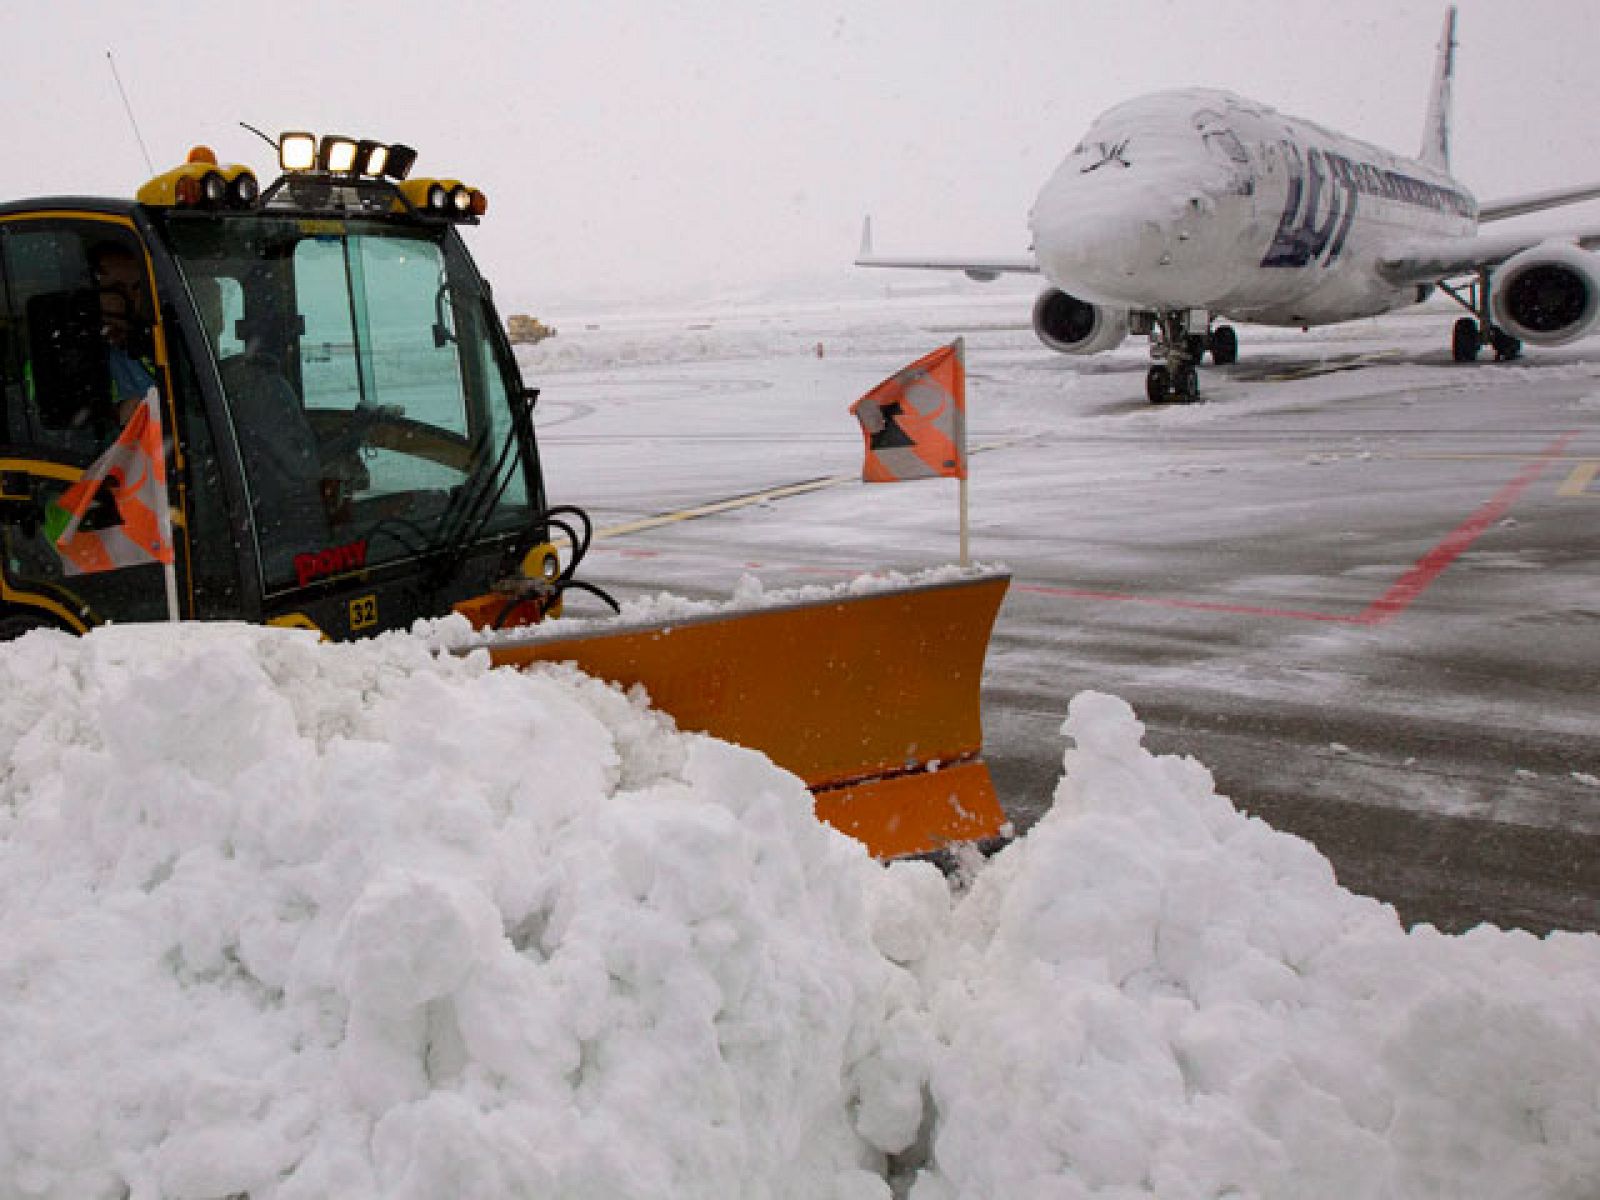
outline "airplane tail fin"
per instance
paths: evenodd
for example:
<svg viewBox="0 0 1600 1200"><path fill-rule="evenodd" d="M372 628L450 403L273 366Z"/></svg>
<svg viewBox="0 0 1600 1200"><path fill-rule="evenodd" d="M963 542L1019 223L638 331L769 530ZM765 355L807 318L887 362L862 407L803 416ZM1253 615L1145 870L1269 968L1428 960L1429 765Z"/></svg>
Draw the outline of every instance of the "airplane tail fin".
<svg viewBox="0 0 1600 1200"><path fill-rule="evenodd" d="M1448 170L1451 121L1451 93L1454 70L1455 33L1458 9L1452 4L1447 10L1443 30L1438 48L1434 76L1419 159L1426 165L1442 170Z"/></svg>

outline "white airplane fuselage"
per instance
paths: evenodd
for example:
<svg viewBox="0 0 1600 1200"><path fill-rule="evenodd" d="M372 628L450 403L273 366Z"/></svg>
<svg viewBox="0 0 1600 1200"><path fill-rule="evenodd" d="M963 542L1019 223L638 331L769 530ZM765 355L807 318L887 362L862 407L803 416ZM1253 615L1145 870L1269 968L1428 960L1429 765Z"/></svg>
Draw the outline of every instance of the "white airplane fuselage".
<svg viewBox="0 0 1600 1200"><path fill-rule="evenodd" d="M1090 302L1149 311L1197 310L1255 324L1291 326L1324 324L1374 315L1419 301L1428 289L1387 283L1376 265L1385 248L1417 236L1471 237L1478 226L1478 205L1469 192L1446 173L1222 91L1190 89L1146 95L1101 115L1041 190L1030 215L1034 251L1041 273L1062 291Z"/></svg>
<svg viewBox="0 0 1600 1200"><path fill-rule="evenodd" d="M1600 198L1600 181L1500 198L1482 206L1449 172L1457 10L1446 8L1418 155L1411 159L1221 90L1187 89L1148 94L1104 112L1044 184L1030 214L1030 254L883 256L872 251L870 218L864 222L857 264L862 267L961 271L981 281L1012 273L1041 275L1049 282L1033 303L1032 325L1042 344L1063 355L1082 356L1112 352L1130 333L1151 339L1145 395L1153 403L1197 401L1201 360L1224 367L1238 361L1238 332L1227 322L1309 328L1374 316L1416 303L1437 289L1466 310L1450 329L1450 356L1458 363L1474 362L1487 347L1499 362L1519 358L1525 345L1563 346L1600 328L1600 229L1477 231L1484 224Z"/></svg>

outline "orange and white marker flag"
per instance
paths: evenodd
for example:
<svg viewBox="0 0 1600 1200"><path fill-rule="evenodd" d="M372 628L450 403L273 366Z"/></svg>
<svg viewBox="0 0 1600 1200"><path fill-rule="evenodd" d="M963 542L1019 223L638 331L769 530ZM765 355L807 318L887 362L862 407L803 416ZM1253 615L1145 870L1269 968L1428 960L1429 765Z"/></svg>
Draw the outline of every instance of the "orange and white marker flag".
<svg viewBox="0 0 1600 1200"><path fill-rule="evenodd" d="M866 446L862 478L867 482L890 482L933 477L967 478L964 346L961 339L914 362L868 392L850 407L861 425Z"/></svg>
<svg viewBox="0 0 1600 1200"><path fill-rule="evenodd" d="M67 574L88 574L155 562L174 564L173 536L167 489L160 414L156 389L151 388L112 446L86 470L82 478L61 495L54 506L65 512L66 522L54 542ZM80 528L102 488L108 487L120 523L89 531Z"/></svg>

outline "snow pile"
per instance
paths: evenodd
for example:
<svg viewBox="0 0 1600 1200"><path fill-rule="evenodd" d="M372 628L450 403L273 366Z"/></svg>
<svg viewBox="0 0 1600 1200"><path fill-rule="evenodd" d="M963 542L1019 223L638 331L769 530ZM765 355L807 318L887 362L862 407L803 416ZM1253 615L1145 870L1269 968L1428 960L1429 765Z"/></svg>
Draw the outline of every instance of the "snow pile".
<svg viewBox="0 0 1600 1200"><path fill-rule="evenodd" d="M710 308L651 310L647 305L634 311L553 317L560 335L515 348L520 366L531 380L559 372L758 359L800 361L815 359L819 342L828 358L887 353L925 354L929 338L964 330L976 322L993 336L997 323L1014 332L1004 340L1038 351L1038 344L1025 318L1036 292L1031 283L1016 288L944 281L915 288L913 294L885 296L882 283L867 279L868 296L852 294L863 282L860 272L815 301L786 300L780 303L727 301Z"/></svg>
<svg viewBox="0 0 1600 1200"><path fill-rule="evenodd" d="M750 751L671 731L643 705L573 673L488 671L484 657L434 659L411 637L338 648L283 631L204 626L105 629L84 640L33 634L0 654L7 704L0 731L8 764L0 816L0 1197L261 1197L880 1196L872 1136L909 1142L920 1114L916 1081L882 1040L916 991L870 944L864 900L879 869L850 841L815 823L804 787Z"/></svg>
<svg viewBox="0 0 1600 1200"><path fill-rule="evenodd" d="M518 364L533 378L554 371L758 358L799 357L807 348L794 335L777 331L724 330L705 323L686 321L653 328L648 323L624 321L562 334L529 346L517 347Z"/></svg>
<svg viewBox="0 0 1600 1200"><path fill-rule="evenodd" d="M1425 927L1406 935L1388 907L1339 889L1328 863L1307 843L1236 812L1197 762L1144 752L1141 726L1122 700L1086 692L1073 701L1065 730L1075 741L1051 813L985 873L952 916L948 936L915 964L927 987L941 1048L932 1071L938 1169L915 1190L916 1200L1005 1196L1342 1197L1594 1197L1600 1177L1600 937L1556 934L1545 940L1483 927L1457 939Z"/></svg>
<svg viewBox="0 0 1600 1200"><path fill-rule="evenodd" d="M783 1197L870 1200L1013 1196L1592 1197L1600 1152L1600 937L1404 933L1386 907L1342 892L1313 848L1235 812L1196 763L1145 753L1139 724L1120 701L1087 693L1072 704L1067 772L1054 813L956 893L925 863L882 868L812 817L804 788L756 754L673 729L639 700L565 670L489 671L484 655L441 655L413 635L332 647L290 630L191 626L106 628L80 640L38 632L0 650L4 768L0 815L0 1197L161 1198Z"/></svg>

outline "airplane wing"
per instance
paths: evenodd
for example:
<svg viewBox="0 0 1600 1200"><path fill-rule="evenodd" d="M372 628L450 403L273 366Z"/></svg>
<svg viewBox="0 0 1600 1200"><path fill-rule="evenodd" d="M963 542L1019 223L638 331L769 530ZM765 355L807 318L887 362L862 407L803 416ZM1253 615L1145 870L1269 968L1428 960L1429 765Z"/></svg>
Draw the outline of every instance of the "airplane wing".
<svg viewBox="0 0 1600 1200"><path fill-rule="evenodd" d="M1039 274L1039 268L1033 256L948 257L928 256L906 257L893 257L874 255L872 247L870 215L864 219L861 246L853 265L868 267L938 270L958 270L979 281L991 281L1006 273Z"/></svg>
<svg viewBox="0 0 1600 1200"><path fill-rule="evenodd" d="M1480 205L1479 223L1486 223L1562 206L1600 197L1600 183L1511 197Z"/></svg>
<svg viewBox="0 0 1600 1200"><path fill-rule="evenodd" d="M1525 249L1547 242L1574 244L1592 250L1600 247L1600 227L1580 230L1548 232L1534 231L1488 234L1465 238L1411 239L1398 244L1389 252L1378 256L1377 271L1385 280L1397 285L1437 283L1500 264Z"/></svg>

